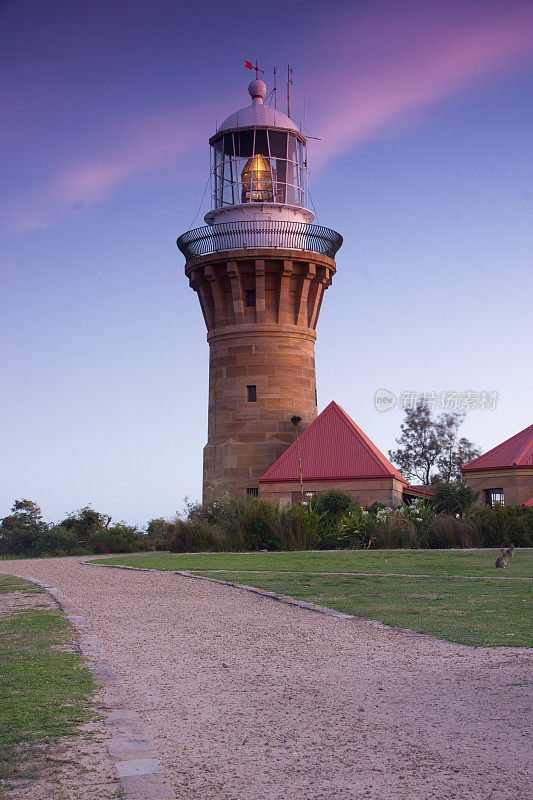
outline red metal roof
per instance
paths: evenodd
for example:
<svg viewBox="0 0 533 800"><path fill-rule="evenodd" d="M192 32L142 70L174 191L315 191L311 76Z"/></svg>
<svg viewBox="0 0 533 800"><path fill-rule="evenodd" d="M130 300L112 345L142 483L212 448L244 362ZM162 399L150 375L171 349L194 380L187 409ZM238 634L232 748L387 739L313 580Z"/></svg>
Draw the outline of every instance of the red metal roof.
<svg viewBox="0 0 533 800"><path fill-rule="evenodd" d="M305 430L299 437L299 447L301 459L303 480L345 480L395 478L407 485L407 481L403 477L355 423L337 403L331 402ZM262 477L259 482L296 482L300 480L297 447L295 441Z"/></svg>
<svg viewBox="0 0 533 800"><path fill-rule="evenodd" d="M406 494L412 493L421 496L435 496L435 491L433 486L427 485L408 485L408 487L404 490Z"/></svg>
<svg viewBox="0 0 533 800"><path fill-rule="evenodd" d="M491 470L533 467L533 424L469 463L462 468L463 473L480 470Z"/></svg>
<svg viewBox="0 0 533 800"><path fill-rule="evenodd" d="M533 497L531 498L523 504L523 507L533 507Z"/></svg>

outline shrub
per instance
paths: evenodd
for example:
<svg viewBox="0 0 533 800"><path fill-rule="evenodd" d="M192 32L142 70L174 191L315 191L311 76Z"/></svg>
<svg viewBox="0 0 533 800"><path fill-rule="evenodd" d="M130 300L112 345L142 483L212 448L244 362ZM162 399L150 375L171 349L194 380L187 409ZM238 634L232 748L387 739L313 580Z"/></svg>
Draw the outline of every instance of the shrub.
<svg viewBox="0 0 533 800"><path fill-rule="evenodd" d="M150 551L156 551L167 550L169 547L169 539L172 529L172 523L163 518L156 518L158 519L153 519L148 523L146 537L146 549Z"/></svg>
<svg viewBox="0 0 533 800"><path fill-rule="evenodd" d="M433 501L433 506L436 512L457 515L462 518L476 500L478 493L466 484L461 482L452 482L450 483L440 483L435 485L435 495Z"/></svg>
<svg viewBox="0 0 533 800"><path fill-rule="evenodd" d="M218 526L198 520L182 520L178 518L171 526L168 543L170 551L179 553L192 552L220 551L231 550L227 535Z"/></svg>
<svg viewBox="0 0 533 800"><path fill-rule="evenodd" d="M494 507L484 506L475 510L471 517L479 535L481 546L490 547L508 546L513 543L518 547L531 547L533 542L533 507L524 508L520 506L502 506L497 503Z"/></svg>
<svg viewBox="0 0 533 800"><path fill-rule="evenodd" d="M427 538L427 547L432 548L468 548L475 547L479 539L478 533L475 525L472 520L458 518L449 514L442 514L435 517L430 526Z"/></svg>
<svg viewBox="0 0 533 800"><path fill-rule="evenodd" d="M234 525L234 532L235 541L239 542L243 541L245 549L250 551L263 549L272 550L281 550L281 538L279 512L277 506L270 501L258 498L253 498L246 501L241 501L238 505L238 512Z"/></svg>
<svg viewBox="0 0 533 800"><path fill-rule="evenodd" d="M318 549L335 549L343 546L339 540L341 519L359 507L357 501L348 491L334 489L324 493L317 493L312 496L311 504L319 519L318 524Z"/></svg>
<svg viewBox="0 0 533 800"><path fill-rule="evenodd" d="M343 490L334 489L324 493L315 493L312 497L312 507L319 516L324 516L339 522L341 518L359 506L358 502L352 494Z"/></svg>
<svg viewBox="0 0 533 800"><path fill-rule="evenodd" d="M56 525L42 534L37 543L35 550L35 555L63 556L77 553L79 549L74 531L67 529L60 525Z"/></svg>
<svg viewBox="0 0 533 800"><path fill-rule="evenodd" d="M307 505L298 504L293 506L288 506L280 512L280 537L282 550L306 550L316 548L319 542L318 528L319 518L317 514Z"/></svg>
<svg viewBox="0 0 533 800"><path fill-rule="evenodd" d="M114 553L133 552L145 549L146 543L144 535L139 532L137 528L133 526L129 526L124 522L120 522L109 528L100 528L91 533L88 537L86 544L94 553L105 554Z"/></svg>
<svg viewBox="0 0 533 800"><path fill-rule="evenodd" d="M377 522L374 533L375 537L372 543L372 547L390 549L403 548L408 549L420 546L421 538L415 521L407 517L399 509L387 508L377 511L376 518Z"/></svg>
<svg viewBox="0 0 533 800"><path fill-rule="evenodd" d="M376 517L368 511L358 507L347 514L340 520L338 542L341 547L363 548L367 549L371 546L376 524Z"/></svg>

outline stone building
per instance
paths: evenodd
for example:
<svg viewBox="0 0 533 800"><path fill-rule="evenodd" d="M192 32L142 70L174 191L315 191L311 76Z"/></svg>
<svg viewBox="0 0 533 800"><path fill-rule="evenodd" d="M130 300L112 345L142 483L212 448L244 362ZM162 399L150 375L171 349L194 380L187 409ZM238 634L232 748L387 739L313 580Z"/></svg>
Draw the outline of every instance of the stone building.
<svg viewBox="0 0 533 800"><path fill-rule="evenodd" d="M316 326L325 290L329 287L336 270L334 258L343 238L335 231L312 224L315 216L307 207L307 139L289 117L263 102L267 86L256 77L249 85L251 104L229 116L210 139L212 208L205 217L206 227L185 232L177 242L186 259L185 271L192 288L196 290L207 328L210 348L208 438L204 451L203 497L205 502L228 493L233 496L258 496L260 478L317 415L316 379L314 353Z"/></svg>
<svg viewBox="0 0 533 800"><path fill-rule="evenodd" d="M337 403L331 402L280 457L260 479L260 496L271 500L281 507L301 501L315 492L325 492L331 489L341 489L352 493L363 507L378 502L393 507L416 497L428 497L434 495L430 488L410 486L407 481L376 446Z"/></svg>
<svg viewBox="0 0 533 800"><path fill-rule="evenodd" d="M533 424L526 428L463 467L462 471L469 486L479 493L478 503L492 505L499 503L507 505L526 505L533 497Z"/></svg>

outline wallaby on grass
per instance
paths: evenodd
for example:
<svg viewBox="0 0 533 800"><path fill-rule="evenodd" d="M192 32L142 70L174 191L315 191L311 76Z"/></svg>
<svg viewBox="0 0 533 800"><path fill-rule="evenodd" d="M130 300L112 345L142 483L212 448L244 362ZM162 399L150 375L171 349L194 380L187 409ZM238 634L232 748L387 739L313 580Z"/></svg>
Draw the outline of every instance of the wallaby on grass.
<svg viewBox="0 0 533 800"><path fill-rule="evenodd" d="M503 548L501 548L502 556L498 557L495 564L496 568L504 568L507 566L508 558L507 551Z"/></svg>

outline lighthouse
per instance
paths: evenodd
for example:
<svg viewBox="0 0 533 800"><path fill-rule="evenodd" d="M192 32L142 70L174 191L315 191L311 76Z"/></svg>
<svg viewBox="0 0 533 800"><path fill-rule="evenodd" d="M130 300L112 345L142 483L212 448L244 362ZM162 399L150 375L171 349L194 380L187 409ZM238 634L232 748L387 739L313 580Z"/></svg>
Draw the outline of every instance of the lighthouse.
<svg viewBox="0 0 533 800"><path fill-rule="evenodd" d="M210 139L212 208L205 216L206 227L187 231L176 242L186 259L185 272L199 300L206 326L210 351L208 425L208 439L204 449L203 496L204 503L228 494L233 497L258 496L260 478L318 415L314 350L317 323L325 290L330 286L336 267L334 259L343 239L336 231L313 224L314 215L308 208L307 138L289 117L264 103L267 85L256 77L248 86L251 103L228 116Z"/></svg>

